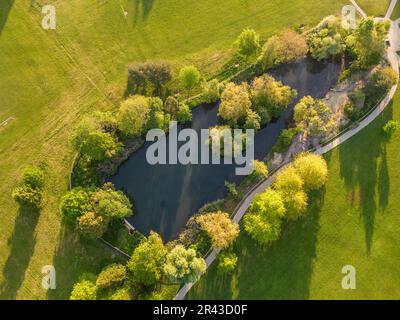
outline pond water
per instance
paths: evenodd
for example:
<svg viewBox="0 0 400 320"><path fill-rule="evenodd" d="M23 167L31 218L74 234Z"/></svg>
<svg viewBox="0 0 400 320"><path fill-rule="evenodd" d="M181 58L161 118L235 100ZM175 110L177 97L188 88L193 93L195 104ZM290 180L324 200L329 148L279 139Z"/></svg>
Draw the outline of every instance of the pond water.
<svg viewBox="0 0 400 320"><path fill-rule="evenodd" d="M129 220L131 224L146 236L152 230L161 234L164 240L170 240L175 238L191 216L207 203L225 197L227 193L223 183L227 180L239 183L243 177L235 176L236 165L159 165L149 165L146 160L146 151L151 143L148 142L121 165L117 173L111 180L117 188L121 189L131 196L135 204L135 213ZM298 96L296 100L277 121L269 124L255 135L255 159L262 160L272 148L278 136L291 120L294 105L303 96L310 95L316 98L322 98L337 81L340 68L338 64L327 62L319 63L307 58L299 62L277 68L267 72L283 83L290 86L298 91ZM218 113L218 103L213 105L201 106L193 109L193 119L191 127L197 131L219 124Z"/></svg>

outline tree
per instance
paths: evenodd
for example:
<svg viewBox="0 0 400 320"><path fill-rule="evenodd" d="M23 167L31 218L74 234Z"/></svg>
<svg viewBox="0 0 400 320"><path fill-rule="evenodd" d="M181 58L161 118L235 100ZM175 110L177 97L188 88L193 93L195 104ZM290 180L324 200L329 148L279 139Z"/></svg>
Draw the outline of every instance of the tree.
<svg viewBox="0 0 400 320"><path fill-rule="evenodd" d="M88 238L93 239L99 239L104 233L107 229L108 222L107 218L105 218L93 212L88 212L77 218L77 228L80 234Z"/></svg>
<svg viewBox="0 0 400 320"><path fill-rule="evenodd" d="M147 124L148 118L149 120L150 107L148 98L143 96L135 95L137 96L132 96L122 102L117 116L119 129L124 136L129 137L137 137L143 134Z"/></svg>
<svg viewBox="0 0 400 320"><path fill-rule="evenodd" d="M253 163L253 170L252 177L256 178L257 179L263 179L267 177L268 175L268 171L267 167L264 162L256 160L254 160Z"/></svg>
<svg viewBox="0 0 400 320"><path fill-rule="evenodd" d="M247 57L250 57L255 55L259 52L260 46L260 42L259 35L254 29L246 28L241 33L236 41L236 43L238 47L238 52L243 55Z"/></svg>
<svg viewBox="0 0 400 320"><path fill-rule="evenodd" d="M376 105L393 86L397 83L398 77L395 71L390 67L384 67L382 68L378 68L373 74L370 79L367 83L364 90L365 94L365 98L368 105L368 107L372 107Z"/></svg>
<svg viewBox="0 0 400 320"><path fill-rule="evenodd" d="M397 131L400 129L400 123L396 120L389 120L383 127L383 129L384 133L388 135L390 137Z"/></svg>
<svg viewBox="0 0 400 320"><path fill-rule="evenodd" d="M28 186L35 189L35 188L42 189L44 185L44 174L43 170L39 167L35 166L29 166L27 167L26 167L23 173L23 183Z"/></svg>
<svg viewBox="0 0 400 320"><path fill-rule="evenodd" d="M132 205L130 201L126 195L122 191L118 191L114 190L113 186L107 184L101 189L97 190L91 194L91 200L95 212L100 215L112 219L123 219L132 215Z"/></svg>
<svg viewBox="0 0 400 320"><path fill-rule="evenodd" d="M314 136L328 132L333 128L334 124L332 117L331 112L328 106L321 100L314 100L311 96L306 96L301 99L299 103L295 106L294 111L294 119L298 129L304 131L307 135Z"/></svg>
<svg viewBox="0 0 400 320"><path fill-rule="evenodd" d="M304 182L303 181L293 166L289 166L280 172L277 176L273 185L274 189L279 193L280 193L284 203L286 211L286 217L290 219L296 219L306 212L308 202L307 204L308 199L306 194L303 189Z"/></svg>
<svg viewBox="0 0 400 320"><path fill-rule="evenodd" d="M73 189L65 194L62 198L60 204L60 210L63 217L69 220L74 220L88 212L92 211L93 209L92 205L91 205L89 193L84 189L79 187Z"/></svg>
<svg viewBox="0 0 400 320"><path fill-rule="evenodd" d="M89 157L97 161L101 161L108 158L111 158L117 154L122 150L122 145L110 132L103 132L98 122L93 117L87 117L80 122L75 129L72 140L72 144L76 151Z"/></svg>
<svg viewBox="0 0 400 320"><path fill-rule="evenodd" d="M84 280L75 284L71 293L70 300L96 300L97 296L97 289L96 285L92 282L88 280Z"/></svg>
<svg viewBox="0 0 400 320"><path fill-rule="evenodd" d="M244 127L246 129L252 129L256 131L260 129L261 125L260 126L261 121L261 117L254 111L252 110L248 110L247 113L245 122Z"/></svg>
<svg viewBox="0 0 400 320"><path fill-rule="evenodd" d="M218 269L220 270L220 271L229 273L233 271L236 267L238 259L237 255L233 253L224 252L219 255Z"/></svg>
<svg viewBox="0 0 400 320"><path fill-rule="evenodd" d="M205 272L206 268L206 264L204 259L197 257L195 250L191 249L185 249L185 247L181 245L177 245L166 255L166 261L164 267L164 271L167 276L171 282L175 283L186 282L194 282L199 278L201 274Z"/></svg>
<svg viewBox="0 0 400 320"><path fill-rule="evenodd" d="M162 100L158 97L149 97L148 100L150 110L149 113L149 118L147 122L147 130L155 129L159 129L164 130L168 127L170 119L170 115L166 113L165 113Z"/></svg>
<svg viewBox="0 0 400 320"><path fill-rule="evenodd" d="M270 118L278 118L281 114L294 99L297 95L297 91L292 89L288 86L284 86L281 82L277 81L270 75L264 74L264 75L253 80L252 85L251 93L253 109L261 116L261 123L265 125ZM269 116L265 117L265 113L261 110L266 109Z"/></svg>
<svg viewBox="0 0 400 320"><path fill-rule="evenodd" d="M221 102L219 108L218 115L222 118L227 121L232 125L236 125L243 121L247 115L251 107L251 103L247 84L243 83L239 85L232 83L228 83L225 88L221 96Z"/></svg>
<svg viewBox="0 0 400 320"><path fill-rule="evenodd" d="M257 214L267 219L270 218L281 218L285 216L286 211L282 197L278 192L268 187L264 192L255 196L250 207L250 212Z"/></svg>
<svg viewBox="0 0 400 320"><path fill-rule="evenodd" d="M236 239L239 233L239 228L238 224L231 220L228 214L221 211L204 214L197 217L196 220L199 224L202 229L208 234L212 241L212 247L217 248L224 249L230 246L232 242Z"/></svg>
<svg viewBox="0 0 400 320"><path fill-rule="evenodd" d="M102 270L102 271L99 275L96 281L96 284L99 289L107 289L116 287L123 284L123 283L127 277L127 273L126 268L124 265L118 264L111 264Z"/></svg>
<svg viewBox="0 0 400 320"><path fill-rule="evenodd" d="M182 85L185 89L190 90L191 90L196 87L199 83L201 78L201 74L195 66L191 65L192 66L186 66L181 69L179 73L179 78Z"/></svg>
<svg viewBox="0 0 400 320"><path fill-rule="evenodd" d="M145 287L149 287L154 285L161 280L163 273L163 269L165 258L167 251L160 236L152 231L147 240L141 242L137 248L134 251L127 265L127 268L132 276L132 281Z"/></svg>
<svg viewBox="0 0 400 320"><path fill-rule="evenodd" d="M307 38L311 54L315 59L319 60L323 60L335 55L339 54L343 52L345 47L344 42L344 38L341 34L345 32L341 28L341 20L334 16L328 16L319 24L313 29L309 33Z"/></svg>
<svg viewBox="0 0 400 320"><path fill-rule="evenodd" d="M125 301L132 300L131 294L130 294L128 289L124 288L123 288L116 290L114 293L113 292L109 298L109 300L121 300Z"/></svg>
<svg viewBox="0 0 400 320"><path fill-rule="evenodd" d="M208 82L204 82L203 87L203 95L205 103L212 103L217 101L220 97L220 84L218 80L214 79Z"/></svg>
<svg viewBox="0 0 400 320"><path fill-rule="evenodd" d="M328 168L325 160L319 155L312 153L303 153L296 157L293 165L297 173L303 181L305 191L310 191L315 190L320 188L327 182L328 176Z"/></svg>
<svg viewBox="0 0 400 320"><path fill-rule="evenodd" d="M269 243L278 239L280 235L281 231L281 219L277 217L264 217L258 214L254 213L247 213L244 217L244 228L247 233L256 241L262 245L270 244Z"/></svg>
<svg viewBox="0 0 400 320"><path fill-rule="evenodd" d="M33 209L39 209L41 204L42 196L42 190L38 188L32 188L31 186L27 185L23 185L18 187L17 187L13 190L12 195L13 198L21 207Z"/></svg>
<svg viewBox="0 0 400 320"><path fill-rule="evenodd" d="M274 36L269 38L267 42L263 47L263 51L259 59L264 70L277 65L293 62L298 60L302 58L307 55L308 50L308 46L306 40L304 36L290 29L286 29L278 36Z"/></svg>
<svg viewBox="0 0 400 320"><path fill-rule="evenodd" d="M352 68L357 69L366 70L375 65L379 64L385 52L385 38L387 34L391 23L385 21L379 22L375 22L370 16L361 20L354 32L346 38L346 47L350 55L354 60L351 65Z"/></svg>
<svg viewBox="0 0 400 320"><path fill-rule="evenodd" d="M188 105L186 104L180 104L178 108L177 115L177 120L182 123L184 123L192 121L192 113Z"/></svg>
<svg viewBox="0 0 400 320"><path fill-rule="evenodd" d="M174 118L176 118L177 112L178 112L179 104L178 100L175 97L171 96L170 96L166 99L165 104L165 110Z"/></svg>

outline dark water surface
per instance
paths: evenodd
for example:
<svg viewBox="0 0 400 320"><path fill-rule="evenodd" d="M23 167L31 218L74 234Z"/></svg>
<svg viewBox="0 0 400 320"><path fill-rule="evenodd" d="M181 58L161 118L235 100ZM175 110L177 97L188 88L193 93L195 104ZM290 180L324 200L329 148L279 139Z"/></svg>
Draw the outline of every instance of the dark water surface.
<svg viewBox="0 0 400 320"><path fill-rule="evenodd" d="M129 220L137 229L146 235L152 230L161 234L164 240L172 240L185 225L189 218L206 203L222 198L227 194L223 183L227 180L238 183L243 177L235 176L235 165L157 165L153 166L148 164L146 160L146 150L151 143L147 143L135 153L120 167L118 172L111 180L117 188L124 190L134 199L135 207L135 214ZM316 98L322 98L327 93L331 86L337 82L340 66L333 63L318 63L308 58L299 62L277 68L268 72L277 79L297 90L299 95L296 100L278 120L270 124L255 134L255 159L262 160L272 148L281 131L286 127L291 118L294 104L305 95L310 95ZM198 131L218 124L218 103L210 106L199 106L193 110L193 120L190 127Z"/></svg>

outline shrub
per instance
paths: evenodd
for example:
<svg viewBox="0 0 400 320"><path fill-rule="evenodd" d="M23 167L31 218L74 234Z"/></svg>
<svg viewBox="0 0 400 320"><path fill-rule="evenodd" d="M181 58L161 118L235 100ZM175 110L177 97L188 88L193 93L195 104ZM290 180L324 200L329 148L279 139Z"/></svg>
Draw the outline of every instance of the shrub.
<svg viewBox="0 0 400 320"><path fill-rule="evenodd" d="M278 153L282 153L287 150L288 147L292 144L294 139L299 132L298 128L291 128L289 129L284 129L280 134L274 146L273 150Z"/></svg>
<svg viewBox="0 0 400 320"><path fill-rule="evenodd" d="M104 233L107 229L108 220L101 216L97 215L93 212L88 212L77 218L77 228L80 234L88 238L95 239L99 239Z"/></svg>
<svg viewBox="0 0 400 320"><path fill-rule="evenodd" d="M268 175L268 170L266 165L264 162L256 160L254 160L253 163L253 170L252 177L258 179L263 179L267 177Z"/></svg>
<svg viewBox="0 0 400 320"><path fill-rule="evenodd" d="M44 184L44 173L42 169L36 166L29 166L24 170L23 175L23 183L28 186L32 188L36 188L40 189L43 188Z"/></svg>
<svg viewBox="0 0 400 320"><path fill-rule="evenodd" d="M84 280L75 284L71 293L70 300L96 300L97 296L97 289L96 285L92 282L88 280Z"/></svg>
<svg viewBox="0 0 400 320"><path fill-rule="evenodd" d="M221 211L204 214L197 217L196 220L199 224L202 229L208 234L212 241L213 248L219 248L224 249L230 246L230 245L237 237L239 233L239 228L238 224L231 220L228 214Z"/></svg>
<svg viewBox="0 0 400 320"><path fill-rule="evenodd" d="M347 118L353 122L357 121L358 120L362 117L362 112L359 108L355 107L352 103L347 103L344 108L344 112Z"/></svg>
<svg viewBox="0 0 400 320"><path fill-rule="evenodd" d="M231 196L236 197L238 195L238 191L237 191L235 183L232 183L228 181L224 181L226 182L224 184L228 192Z"/></svg>
<svg viewBox="0 0 400 320"><path fill-rule="evenodd" d="M256 131L260 129L261 125L261 118L257 113L252 110L248 110L244 126L245 129L252 129Z"/></svg>
<svg viewBox="0 0 400 320"><path fill-rule="evenodd" d="M237 255L233 253L224 252L222 253L221 253L219 257L218 268L220 271L229 273L233 271L236 267L238 259Z"/></svg>
<svg viewBox="0 0 400 320"><path fill-rule="evenodd" d="M150 108L148 98L141 96L132 96L122 102L117 116L118 122L118 127L122 134L127 137L137 137L143 134L147 124L149 118Z"/></svg>
<svg viewBox="0 0 400 320"><path fill-rule="evenodd" d="M253 29L248 28L243 30L236 41L236 43L238 47L238 52L243 55L247 57L250 57L255 55L259 52L260 48L260 43L259 34Z"/></svg>
<svg viewBox="0 0 400 320"><path fill-rule="evenodd" d="M178 108L177 115L177 119L179 122L184 123L192 121L192 113L188 105L184 104L180 104Z"/></svg>
<svg viewBox="0 0 400 320"><path fill-rule="evenodd" d="M84 214L93 210L90 200L89 193L84 189L79 187L73 189L67 193L62 197L60 205L60 209L62 216L70 220L74 220L78 217L82 216Z"/></svg>
<svg viewBox="0 0 400 320"><path fill-rule="evenodd" d="M181 245L177 245L168 253L166 257L166 261L164 267L164 271L167 276L172 283L189 282L194 282L199 278L201 274L205 272L206 268L206 264L204 259L197 257L195 250L191 249L186 249Z"/></svg>
<svg viewBox="0 0 400 320"><path fill-rule="evenodd" d="M389 120L383 127L383 129L384 133L388 135L389 137L393 135L396 131L400 129L400 123L396 120Z"/></svg>
<svg viewBox="0 0 400 320"><path fill-rule="evenodd" d="M190 90L194 89L199 83L201 78L201 74L195 66L185 66L180 70L179 74L179 78L182 85L185 89Z"/></svg>
<svg viewBox="0 0 400 320"><path fill-rule="evenodd" d="M96 284L99 289L107 289L121 285L125 280L127 276L127 274L125 266L120 264L111 264L102 270L102 271L99 275L96 281Z"/></svg>
<svg viewBox="0 0 400 320"><path fill-rule="evenodd" d="M364 90L366 96L366 100L368 107L372 107L376 105L384 96L396 83L398 78L396 72L390 67L383 67L385 68L380 68L373 74L371 78L367 83Z"/></svg>
<svg viewBox="0 0 400 320"><path fill-rule="evenodd" d="M109 300L122 300L126 301L128 300L132 300L131 294L130 294L128 289L124 288L122 288L117 290L112 294L110 295Z"/></svg>
<svg viewBox="0 0 400 320"><path fill-rule="evenodd" d="M220 84L217 79L214 79L210 81L203 84L203 96L205 103L212 103L217 101L220 97Z"/></svg>
<svg viewBox="0 0 400 320"><path fill-rule="evenodd" d="M169 96L166 100L164 105L166 112L167 112L175 119L178 111L179 104L178 100L174 97L173 96Z"/></svg>
<svg viewBox="0 0 400 320"><path fill-rule="evenodd" d="M22 185L24 186L17 187L13 190L12 195L13 199L22 207L34 209L39 209L41 204L42 194L42 190L38 188L32 188L31 186L27 185Z"/></svg>
<svg viewBox="0 0 400 320"><path fill-rule="evenodd" d="M297 173L303 181L303 186L306 191L310 191L315 190L320 188L327 182L328 176L328 168L325 160L319 155L312 153L303 153L296 157L294 161L293 165Z"/></svg>

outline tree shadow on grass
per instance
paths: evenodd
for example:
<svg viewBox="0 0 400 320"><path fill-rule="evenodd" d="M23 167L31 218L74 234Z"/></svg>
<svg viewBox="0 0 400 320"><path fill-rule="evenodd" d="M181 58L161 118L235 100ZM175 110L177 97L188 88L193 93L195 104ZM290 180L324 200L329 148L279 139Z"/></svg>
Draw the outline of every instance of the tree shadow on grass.
<svg viewBox="0 0 400 320"><path fill-rule="evenodd" d="M187 298L200 299L308 299L310 295L310 283L313 270L313 261L316 256L316 245L319 226L319 219L321 208L323 204L325 191L321 190L310 197L310 205L307 216L296 221L284 223L282 227L283 232L281 238L270 246L262 248L242 231L234 246L239 259L237 268L232 275L221 275L218 271L216 262L207 273L194 287Z"/></svg>
<svg viewBox="0 0 400 320"><path fill-rule="evenodd" d="M110 249L100 242L100 240L86 240L81 238L73 227L64 223L60 235L60 240L53 259L53 265L56 271L56 290L48 290L47 298L51 300L68 299L74 284L83 273L92 273L97 274L107 265L116 262L122 262L122 259L118 256Z"/></svg>
<svg viewBox="0 0 400 320"><path fill-rule="evenodd" d="M25 208L20 208L15 224L13 233L9 239L7 244L12 248L3 270L4 281L1 285L0 290L0 300L15 300L19 289L24 279L25 273L35 248L36 241L34 235L34 231L38 222L40 210L29 210Z"/></svg>
<svg viewBox="0 0 400 320"><path fill-rule="evenodd" d="M0 36L8 18L8 16L14 3L14 0L1 0L0 3Z"/></svg>
<svg viewBox="0 0 400 320"><path fill-rule="evenodd" d="M339 149L340 165L340 173L349 196L348 197L350 204L360 208L361 218L364 225L365 232L366 250L368 256L371 252L372 248L375 222L375 216L378 209L378 205L376 199L378 196L379 204L379 209L384 210L388 204L389 186L389 178L387 166L386 149L387 140L382 130L383 125L393 116L393 106L391 102L386 111L360 133L353 137L349 142L344 144Z"/></svg>
<svg viewBox="0 0 400 320"><path fill-rule="evenodd" d="M139 18L140 10L140 6L141 8L141 17L143 21L147 20L154 5L155 0L133 0L133 13L134 17L133 20L133 24L135 27L137 23Z"/></svg>

